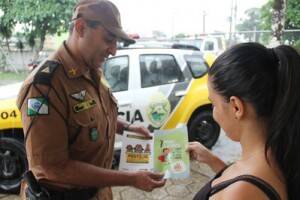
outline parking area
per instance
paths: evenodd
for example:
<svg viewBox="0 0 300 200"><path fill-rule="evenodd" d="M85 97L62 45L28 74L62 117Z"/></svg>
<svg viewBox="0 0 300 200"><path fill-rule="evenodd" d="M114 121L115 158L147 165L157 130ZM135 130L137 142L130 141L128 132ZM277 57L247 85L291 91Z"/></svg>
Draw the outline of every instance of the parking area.
<svg viewBox="0 0 300 200"><path fill-rule="evenodd" d="M214 174L206 165L195 162L191 162L191 174L188 179L180 180L168 180L165 186L148 193L131 187L113 187L114 200L158 200L162 199L167 200L179 200L184 199L189 200L193 199L193 196L200 190L203 185L209 181L209 180ZM239 157L240 153L240 146L237 144L232 142L225 136L224 132L222 132L218 141L214 147L213 152L219 156L224 160L229 163L235 161ZM20 200L19 196L11 195L0 194L0 200Z"/></svg>

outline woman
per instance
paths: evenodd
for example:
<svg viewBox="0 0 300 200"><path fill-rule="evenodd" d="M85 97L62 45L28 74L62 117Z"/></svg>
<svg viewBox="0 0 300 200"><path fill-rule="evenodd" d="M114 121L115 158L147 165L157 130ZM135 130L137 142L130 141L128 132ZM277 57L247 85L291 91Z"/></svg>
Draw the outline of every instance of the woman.
<svg viewBox="0 0 300 200"><path fill-rule="evenodd" d="M243 43L235 46L220 55L209 70L208 87L210 99L213 105L213 117L220 125L231 140L240 142L242 149L241 158L229 167L202 145L196 142L190 142L188 149L192 158L207 164L217 173L216 177L205 186L196 194L195 199L200 200L218 200L222 199L229 200L263 200L267 199L276 200L293 200L300 199L300 158L299 154L300 146L300 57L296 50L291 47L283 45L273 49L269 49L257 43Z"/></svg>

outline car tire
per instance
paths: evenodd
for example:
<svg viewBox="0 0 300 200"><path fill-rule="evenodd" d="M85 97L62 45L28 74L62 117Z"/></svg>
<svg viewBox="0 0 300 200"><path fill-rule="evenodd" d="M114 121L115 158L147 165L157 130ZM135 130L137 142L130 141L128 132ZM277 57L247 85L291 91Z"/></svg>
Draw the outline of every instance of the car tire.
<svg viewBox="0 0 300 200"><path fill-rule="evenodd" d="M200 111L197 115L192 118L189 124L188 129L189 137L189 141L197 141L199 142L208 148L211 148L215 144L219 137L220 131L220 126L214 121L211 110L203 110L205 111Z"/></svg>
<svg viewBox="0 0 300 200"><path fill-rule="evenodd" d="M0 190L1 192L10 193L18 193L20 188L20 182L22 178L23 173L27 170L28 166L25 149L23 143L17 139L5 137L1 137L3 138L0 138Z"/></svg>

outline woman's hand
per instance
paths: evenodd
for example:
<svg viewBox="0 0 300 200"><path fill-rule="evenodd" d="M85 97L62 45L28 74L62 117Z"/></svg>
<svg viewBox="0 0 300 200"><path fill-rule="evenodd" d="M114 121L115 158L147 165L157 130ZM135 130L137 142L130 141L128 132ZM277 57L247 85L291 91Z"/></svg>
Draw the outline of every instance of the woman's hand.
<svg viewBox="0 0 300 200"><path fill-rule="evenodd" d="M216 156L208 149L205 146L198 142L190 142L188 147L187 150L190 154L191 159L196 160L200 162L204 163L210 166L210 167L213 171L218 172L223 169L226 165L221 159Z"/></svg>
<svg viewBox="0 0 300 200"><path fill-rule="evenodd" d="M189 144L187 150L190 154L191 159L208 164L210 162L211 158L213 155L210 150L205 147L205 146L198 142L189 142Z"/></svg>

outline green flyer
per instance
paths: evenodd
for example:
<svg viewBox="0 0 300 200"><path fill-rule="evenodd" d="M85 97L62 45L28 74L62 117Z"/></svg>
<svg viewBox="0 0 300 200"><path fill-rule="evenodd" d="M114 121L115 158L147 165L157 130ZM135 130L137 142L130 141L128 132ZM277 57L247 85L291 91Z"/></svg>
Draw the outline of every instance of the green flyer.
<svg viewBox="0 0 300 200"><path fill-rule="evenodd" d="M188 178L190 171L190 166L189 155L186 151L188 144L188 135L186 126L182 126L176 129L162 130L156 130L153 135L153 139L145 138L141 136L129 134L124 135L123 145L121 151L120 165L119 169L122 170L132 171L143 170L161 172L165 174L165 178L176 179Z"/></svg>
<svg viewBox="0 0 300 200"><path fill-rule="evenodd" d="M154 133L154 169L160 172L164 172L166 178L175 178L173 179L185 178L189 176L190 166L189 155L186 151L188 144L188 137L186 125L176 129L170 130L159 130Z"/></svg>

